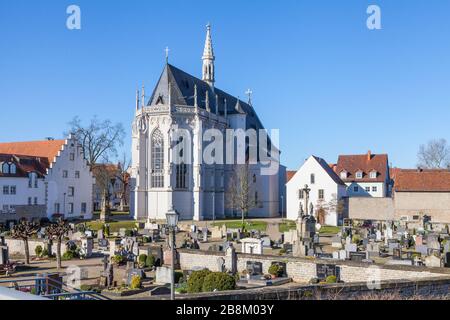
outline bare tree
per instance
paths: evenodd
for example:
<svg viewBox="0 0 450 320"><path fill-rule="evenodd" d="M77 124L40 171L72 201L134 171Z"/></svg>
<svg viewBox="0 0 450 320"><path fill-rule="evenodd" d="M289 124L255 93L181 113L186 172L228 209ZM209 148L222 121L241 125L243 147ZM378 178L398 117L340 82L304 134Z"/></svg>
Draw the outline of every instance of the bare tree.
<svg viewBox="0 0 450 320"><path fill-rule="evenodd" d="M128 171L131 166L131 162L127 159L127 156L125 152L121 161L119 161L118 166L117 174L116 176L118 180L121 184L120 199L120 210L124 212L124 207L128 206L129 190L129 173Z"/></svg>
<svg viewBox="0 0 450 320"><path fill-rule="evenodd" d="M71 127L70 132L75 136L82 147L84 155L90 166L91 165L95 164L102 158L117 157L117 150L118 146L122 146L125 133L122 123L113 124L110 120L100 120L96 117L93 118L87 126L84 126L79 118L75 117L69 124Z"/></svg>
<svg viewBox="0 0 450 320"><path fill-rule="evenodd" d="M64 237L71 229L71 227L62 219L58 219L58 221L48 226L45 231L48 238L52 239L57 241L57 250L56 254L57 268L61 269L62 266L61 261L61 247L62 241Z"/></svg>
<svg viewBox="0 0 450 320"><path fill-rule="evenodd" d="M105 221L109 219L111 209L110 206L111 193L114 191L114 185L117 178L117 166L113 165L105 163L106 164L97 164L92 166L92 170L95 177L96 186L101 194L101 209L100 220Z"/></svg>
<svg viewBox="0 0 450 320"><path fill-rule="evenodd" d="M250 172L248 164L242 165L237 165L233 174L230 180L230 184L228 190L229 197L228 198L228 205L234 210L239 210L241 213L242 225L244 228L245 222L245 217L248 216L249 211L257 206L258 199L252 195L254 187L254 182Z"/></svg>
<svg viewBox="0 0 450 320"><path fill-rule="evenodd" d="M434 139L429 141L426 145L421 145L417 156L418 158L418 167L429 169L437 169L448 168L450 165L450 147L445 139Z"/></svg>
<svg viewBox="0 0 450 320"><path fill-rule="evenodd" d="M37 233L40 228L39 224L22 219L17 225L13 226L12 231L12 237L16 239L22 239L24 243L26 264L28 265L30 262L28 239L33 235Z"/></svg>

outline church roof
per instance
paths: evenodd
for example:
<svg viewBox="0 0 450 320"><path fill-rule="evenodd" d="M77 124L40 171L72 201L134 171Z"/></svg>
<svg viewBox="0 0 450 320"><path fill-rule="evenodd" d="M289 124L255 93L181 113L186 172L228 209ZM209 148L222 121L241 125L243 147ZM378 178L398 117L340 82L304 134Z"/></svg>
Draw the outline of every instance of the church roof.
<svg viewBox="0 0 450 320"><path fill-rule="evenodd" d="M224 112L225 101L226 99L227 115L239 114L239 113L248 115L247 122L247 129L251 128L256 129L262 129L263 127L252 106L225 92L217 88L211 87L208 83L185 72L177 68L170 64L166 64L164 69L150 99L147 105L151 107L158 104L167 104L169 93L169 82L171 87L171 103L175 105L194 106L194 100L195 84L197 87L197 98L199 108L206 109L206 92L208 92L209 98L209 106L212 113L216 113L216 109L218 106L218 113L223 116ZM216 101L216 94L218 98Z"/></svg>

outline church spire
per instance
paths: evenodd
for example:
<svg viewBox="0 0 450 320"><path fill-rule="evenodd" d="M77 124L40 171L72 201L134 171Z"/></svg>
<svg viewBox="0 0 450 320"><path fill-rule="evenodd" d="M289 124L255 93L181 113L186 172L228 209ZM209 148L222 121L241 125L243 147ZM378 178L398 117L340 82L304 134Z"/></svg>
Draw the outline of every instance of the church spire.
<svg viewBox="0 0 450 320"><path fill-rule="evenodd" d="M202 58L203 62L202 76L202 80L206 82L211 86L214 87L215 77L214 63L215 59L212 42L211 35L211 26L208 22L207 28L207 31L205 44L203 56Z"/></svg>

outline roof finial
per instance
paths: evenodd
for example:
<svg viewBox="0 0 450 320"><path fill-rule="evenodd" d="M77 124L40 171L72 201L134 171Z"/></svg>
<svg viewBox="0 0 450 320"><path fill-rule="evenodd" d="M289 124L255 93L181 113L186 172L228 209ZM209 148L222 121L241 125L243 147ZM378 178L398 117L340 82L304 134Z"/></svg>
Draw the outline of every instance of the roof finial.
<svg viewBox="0 0 450 320"><path fill-rule="evenodd" d="M252 95L253 93L251 89L248 89L245 93L248 97L248 103L251 107L252 103Z"/></svg>
<svg viewBox="0 0 450 320"><path fill-rule="evenodd" d="M139 103L140 105L139 96L139 91L137 88L136 93L136 111L140 110L139 109Z"/></svg>
<svg viewBox="0 0 450 320"><path fill-rule="evenodd" d="M194 87L194 107L197 108L198 108L198 97L197 84L195 84Z"/></svg>
<svg viewBox="0 0 450 320"><path fill-rule="evenodd" d="M169 47L166 47L165 50L166 60L166 64L168 64L169 60L169 54L170 50Z"/></svg>
<svg viewBox="0 0 450 320"><path fill-rule="evenodd" d="M207 29L207 31L204 50L202 58L203 61L202 80L206 82L211 86L214 86L215 79L215 75L214 64L215 59L211 36L211 26L208 22Z"/></svg>
<svg viewBox="0 0 450 320"><path fill-rule="evenodd" d="M215 114L218 115L219 115L219 98L217 94L216 95L216 99Z"/></svg>
<svg viewBox="0 0 450 320"><path fill-rule="evenodd" d="M143 83L142 87L141 96L142 96L141 101L141 105L143 109L145 106L145 87Z"/></svg>

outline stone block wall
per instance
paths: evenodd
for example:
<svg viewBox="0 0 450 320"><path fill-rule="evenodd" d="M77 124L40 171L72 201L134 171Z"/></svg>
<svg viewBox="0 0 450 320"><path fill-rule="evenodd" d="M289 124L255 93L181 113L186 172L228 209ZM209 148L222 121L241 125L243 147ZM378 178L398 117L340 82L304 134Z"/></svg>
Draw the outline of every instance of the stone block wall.
<svg viewBox="0 0 450 320"><path fill-rule="evenodd" d="M8 247L9 254L13 256L25 256L25 250L24 241L20 239L5 238L5 241ZM43 249L47 246L45 240L37 239L32 239L28 241L29 249L30 256L35 256L35 248L40 245ZM55 241L53 242L52 249L53 253L56 253L57 245ZM61 250L61 254L64 254L66 251L66 246L62 243Z"/></svg>

